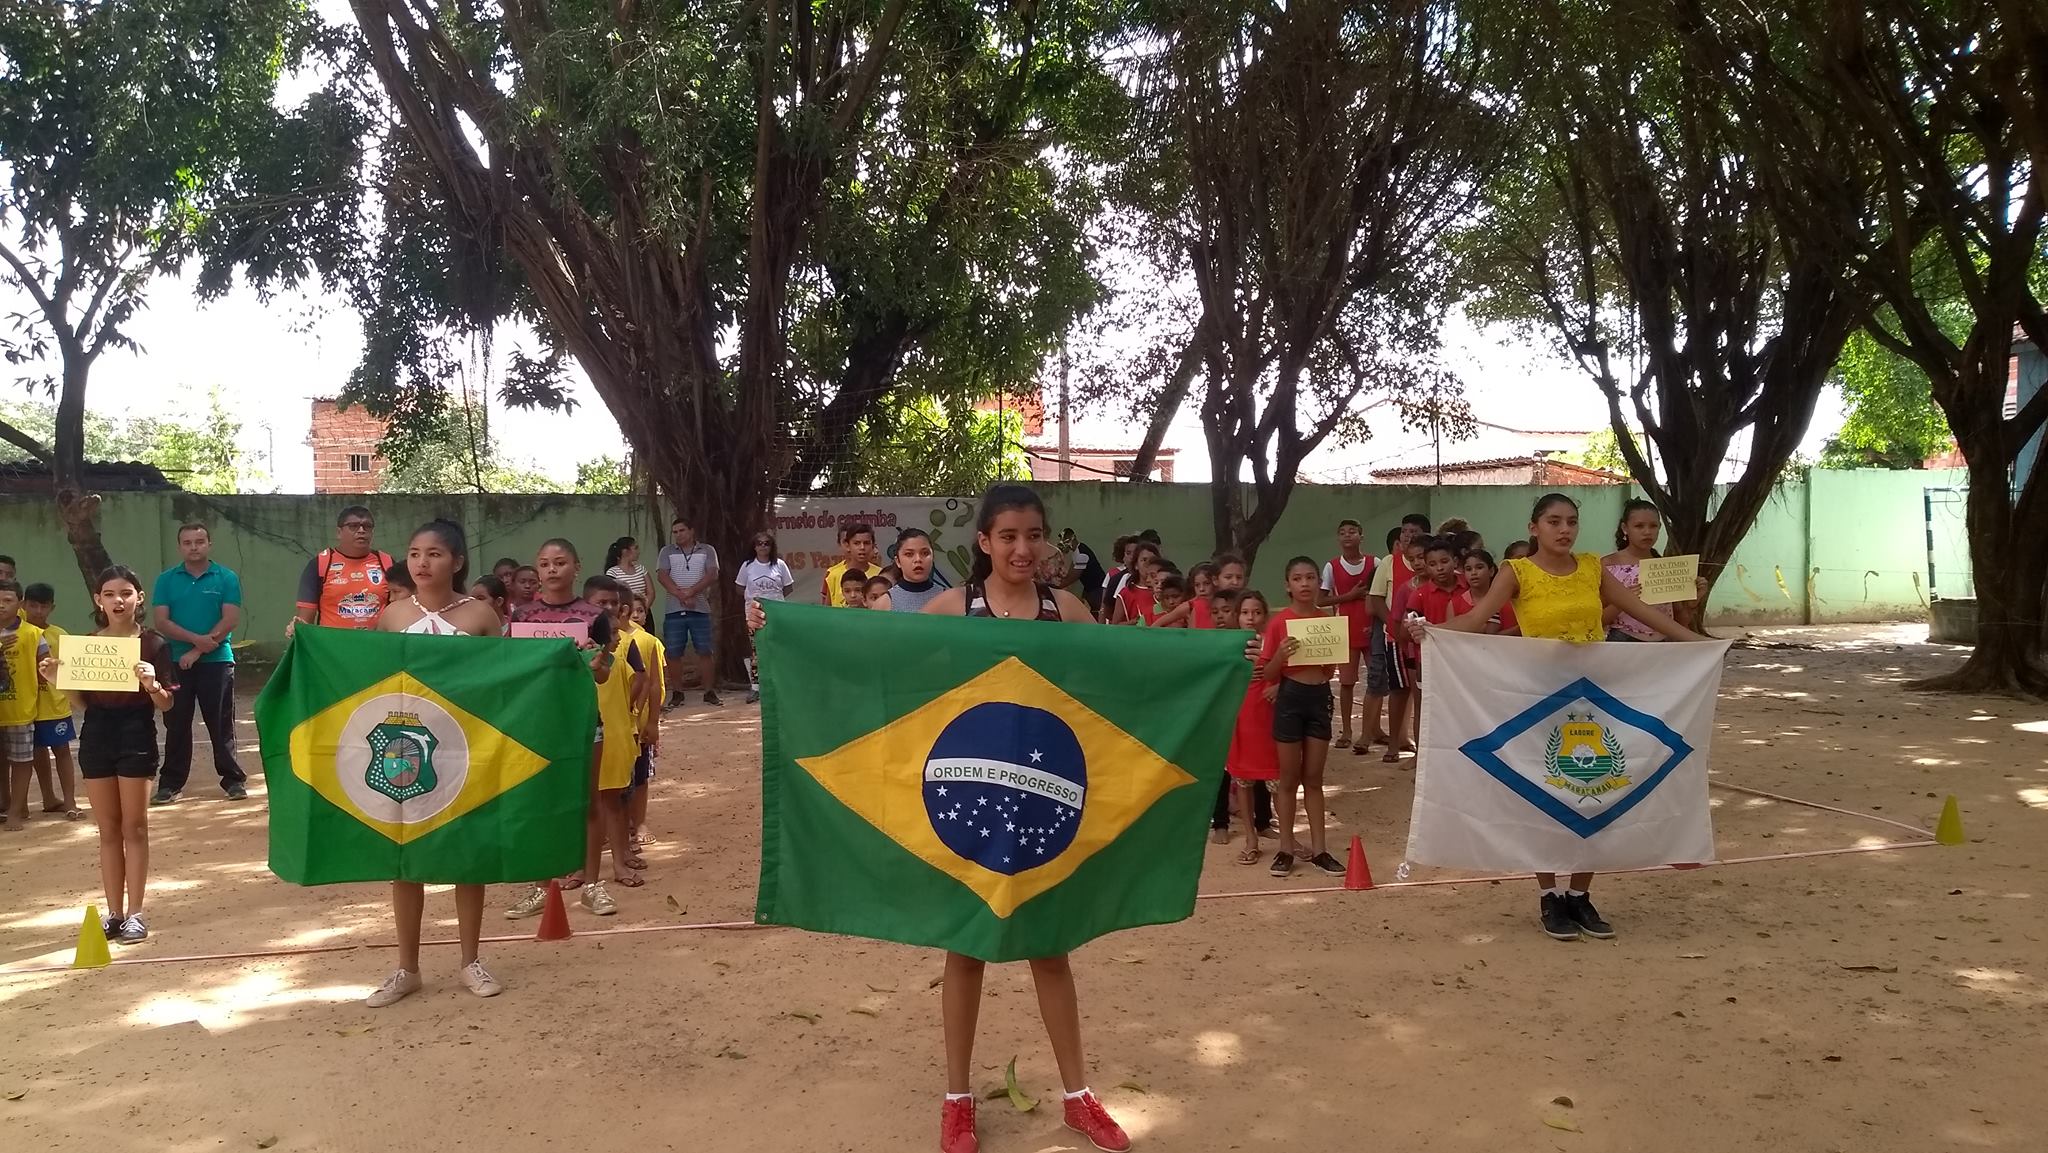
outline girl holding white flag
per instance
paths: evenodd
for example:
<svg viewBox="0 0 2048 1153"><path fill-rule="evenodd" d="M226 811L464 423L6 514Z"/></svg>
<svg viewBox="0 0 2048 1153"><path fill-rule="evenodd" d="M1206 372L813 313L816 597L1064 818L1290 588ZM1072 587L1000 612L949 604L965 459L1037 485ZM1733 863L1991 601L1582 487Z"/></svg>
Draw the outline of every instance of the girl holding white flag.
<svg viewBox="0 0 2048 1153"><path fill-rule="evenodd" d="M1615 607L1673 641L1702 641L1707 639L1651 608L1603 566L1598 554L1574 552L1580 526L1577 502L1562 494L1549 492L1537 500L1528 526L1534 555L1508 560L1491 586L1467 613L1430 627L1411 614L1406 626L1418 642L1429 627L1472 633L1485 632L1488 621L1511 603L1524 637L1587 643L1603 641L1606 631L1603 615L1608 606ZM1614 936L1613 928L1599 916L1588 896L1593 873L1571 874L1568 888L1558 888L1556 874L1538 873L1541 920L1545 932L1558 940L1574 940L1582 934L1603 939Z"/></svg>

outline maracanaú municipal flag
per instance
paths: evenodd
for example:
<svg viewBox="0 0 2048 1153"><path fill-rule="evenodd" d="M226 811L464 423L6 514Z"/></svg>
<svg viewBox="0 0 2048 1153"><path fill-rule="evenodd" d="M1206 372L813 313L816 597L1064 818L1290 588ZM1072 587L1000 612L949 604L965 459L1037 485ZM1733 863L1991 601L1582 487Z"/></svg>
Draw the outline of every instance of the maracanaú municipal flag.
<svg viewBox="0 0 2048 1153"><path fill-rule="evenodd" d="M1710 862L1715 853L1708 789L1708 767L1716 698L1727 642L1583 644L1430 630L1423 644L1424 687L1418 764L1407 854L1409 862L1462 868L1571 873Z"/></svg>
<svg viewBox="0 0 2048 1153"><path fill-rule="evenodd" d="M582 862L596 708L595 687L587 664L570 641L406 635L302 626L254 705L269 796L269 866L280 879L299 884L389 880L461 884L529 881L574 871Z"/></svg>
<svg viewBox="0 0 2048 1153"><path fill-rule="evenodd" d="M994 962L1055 955L1116 929L1182 920L1192 912L1211 812L1237 710L1250 674L1242 633L1017 621L843 610L776 602L757 638L763 697L763 853L756 921L942 948Z"/></svg>

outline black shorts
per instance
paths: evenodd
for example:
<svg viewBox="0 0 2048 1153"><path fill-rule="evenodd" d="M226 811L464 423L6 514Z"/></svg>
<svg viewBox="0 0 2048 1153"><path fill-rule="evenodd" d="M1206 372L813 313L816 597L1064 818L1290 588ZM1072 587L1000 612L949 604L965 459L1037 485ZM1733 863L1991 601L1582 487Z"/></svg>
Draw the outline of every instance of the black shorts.
<svg viewBox="0 0 2048 1153"><path fill-rule="evenodd" d="M1274 705L1273 735L1276 742L1284 744L1300 743L1305 740L1330 741L1332 729L1332 695L1328 683L1310 684L1284 678L1279 681L1278 695Z"/></svg>
<svg viewBox="0 0 2048 1153"><path fill-rule="evenodd" d="M80 774L87 780L115 778L148 779L156 775L159 759L155 710L149 707L117 708L90 706L85 709L77 756Z"/></svg>

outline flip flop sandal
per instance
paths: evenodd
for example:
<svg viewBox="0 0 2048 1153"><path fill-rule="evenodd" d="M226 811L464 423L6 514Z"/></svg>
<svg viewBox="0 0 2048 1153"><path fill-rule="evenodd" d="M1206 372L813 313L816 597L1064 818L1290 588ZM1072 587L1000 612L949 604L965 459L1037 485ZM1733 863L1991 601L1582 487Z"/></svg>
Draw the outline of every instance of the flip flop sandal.
<svg viewBox="0 0 2048 1153"><path fill-rule="evenodd" d="M1333 743L1334 747L1341 748L1351 748L1353 743L1351 737L1347 735L1340 735Z"/></svg>
<svg viewBox="0 0 2048 1153"><path fill-rule="evenodd" d="M1240 851L1236 857L1236 863L1248 866L1258 864L1263 858L1263 854L1260 850L1253 848L1247 848Z"/></svg>
<svg viewBox="0 0 2048 1153"><path fill-rule="evenodd" d="M1396 750L1390 748L1382 755L1382 762L1386 764L1399 764L1401 758Z"/></svg>
<svg viewBox="0 0 2048 1153"><path fill-rule="evenodd" d="M77 808L73 808L66 811L65 815L68 820L75 821L85 820L88 815L85 810Z"/></svg>
<svg viewBox="0 0 2048 1153"><path fill-rule="evenodd" d="M641 857L637 856L630 857L623 863L625 868L633 870L645 870L647 866L644 858Z"/></svg>
<svg viewBox="0 0 2048 1153"><path fill-rule="evenodd" d="M628 888L635 888L642 887L645 883L644 879L636 874L629 873L622 875L615 875L610 883Z"/></svg>

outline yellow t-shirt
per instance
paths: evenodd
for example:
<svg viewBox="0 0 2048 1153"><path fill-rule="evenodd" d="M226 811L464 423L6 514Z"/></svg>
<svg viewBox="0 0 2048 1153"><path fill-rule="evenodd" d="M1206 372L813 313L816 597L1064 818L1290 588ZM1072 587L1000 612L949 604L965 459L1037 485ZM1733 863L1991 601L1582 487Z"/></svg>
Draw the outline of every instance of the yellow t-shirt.
<svg viewBox="0 0 2048 1153"><path fill-rule="evenodd" d="M40 678L37 671L39 648L43 641L43 632L35 626L22 621L13 632L14 644L5 657L6 671L5 683L0 685L0 726L13 727L33 724L37 714Z"/></svg>
<svg viewBox="0 0 2048 1153"><path fill-rule="evenodd" d="M634 627L628 634L639 652L643 664L648 671L644 675L655 677L654 692L647 696L642 706L632 712L636 735L650 712L657 714L667 696L665 677L665 645L648 629ZM616 667L627 667L621 661Z"/></svg>
<svg viewBox="0 0 2048 1153"><path fill-rule="evenodd" d="M610 676L597 687L600 720L605 737L599 763L598 784L599 789L624 789L630 785L633 764L638 752L631 702L634 673L623 656L631 641L621 634L615 642L612 652L614 660Z"/></svg>
<svg viewBox="0 0 2048 1153"><path fill-rule="evenodd" d="M843 559L826 570L824 581L824 589L826 597L826 603L833 607L847 607L843 597L842 580L849 566ZM863 568L870 578L879 573L884 566L880 563L873 563Z"/></svg>
<svg viewBox="0 0 2048 1153"><path fill-rule="evenodd" d="M72 709L67 695L54 688L50 683L38 677L38 698L35 720L40 722L72 718ZM42 628L43 635L53 652L58 648L58 638L66 634L60 627L53 624Z"/></svg>
<svg viewBox="0 0 2048 1153"><path fill-rule="evenodd" d="M1604 571L1596 554L1577 554L1575 571L1562 577L1545 571L1531 558L1515 558L1506 562L1515 574L1518 590L1512 603L1524 637L1562 640L1578 644L1604 640L1605 634L1602 618L1601 579Z"/></svg>

